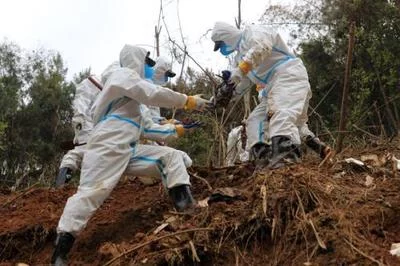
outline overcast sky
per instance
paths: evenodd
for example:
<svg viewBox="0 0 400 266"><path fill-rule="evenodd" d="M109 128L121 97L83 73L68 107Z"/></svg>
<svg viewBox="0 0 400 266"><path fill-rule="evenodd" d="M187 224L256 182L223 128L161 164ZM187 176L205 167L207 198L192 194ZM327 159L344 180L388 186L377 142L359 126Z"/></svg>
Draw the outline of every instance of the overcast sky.
<svg viewBox="0 0 400 266"><path fill-rule="evenodd" d="M24 49L33 49L42 48L59 51L64 59L68 70L68 78L83 69L91 67L93 73L99 74L113 61L118 59L119 51L125 43L149 45L149 50L153 52L154 40L154 28L158 21L160 6L160 0L29 0L0 0L0 41L5 39L15 42ZM184 37L190 54L204 67L209 67L216 71L227 67L227 61L221 54L212 52L212 44L209 31L216 21L224 21L234 24L234 19L237 15L237 0L163 0L165 21L171 37L181 44L177 14L178 7ZM273 0L242 0L242 20L247 23L257 23L268 5L283 1ZM161 43L164 48L160 54L168 56L167 48L168 42L165 26L162 22ZM174 63L174 70L179 69L179 65ZM196 67L191 61L190 66Z"/></svg>

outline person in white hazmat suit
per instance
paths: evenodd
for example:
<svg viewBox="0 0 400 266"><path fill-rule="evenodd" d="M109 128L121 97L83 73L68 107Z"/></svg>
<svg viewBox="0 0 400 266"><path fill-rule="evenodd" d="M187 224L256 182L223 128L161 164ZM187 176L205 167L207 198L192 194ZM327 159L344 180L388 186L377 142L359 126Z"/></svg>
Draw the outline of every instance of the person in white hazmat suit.
<svg viewBox="0 0 400 266"><path fill-rule="evenodd" d="M192 165L192 161L186 152L165 147L161 147L158 149L154 149L147 145L139 145L140 149L133 151L133 153L127 168L125 174L148 178L145 180L151 180L155 177L157 178L161 177L165 188L167 184L165 182L164 173L157 162L149 158L143 158L143 153L150 153L150 154L163 152L169 156L181 156L182 159L186 168L190 167ZM160 108L156 106L147 106L141 103L140 107L144 123L141 139L148 141L146 144L157 145L171 139L174 139L183 135L185 131L176 131L176 126L181 127L180 121L174 120L168 120L160 115ZM148 73L147 80L157 85L165 86L169 79L175 76L175 74L171 69L171 65L164 57L158 57L154 66L154 74ZM185 129L190 130L199 126L199 124L193 123L195 124L185 125Z"/></svg>
<svg viewBox="0 0 400 266"><path fill-rule="evenodd" d="M243 121L241 125L235 127L229 132L227 140L227 148L226 165L228 166L232 166L236 164L234 163L241 162L247 162L249 159L249 155L248 151L246 151L245 147L246 143L243 138L243 134L246 134L245 129L245 121Z"/></svg>
<svg viewBox="0 0 400 266"><path fill-rule="evenodd" d="M235 60L236 67L233 69L230 80L237 88L244 87L254 82L261 91L262 98L261 102L252 112L248 119L247 131L251 153L257 156L269 156L269 168L279 168L290 162L298 162L300 158L299 146L301 142L300 136L304 136L310 147L323 151L326 147L308 128L307 123L308 117L307 112L309 101L312 95L307 72L300 58L295 57L279 34L267 27L260 25L249 25L242 30L223 22L216 22L212 32L211 40L215 42L214 51L219 51L226 56L236 51ZM268 138L263 136L264 124L268 125ZM271 150L261 139L267 139L271 139Z"/></svg>
<svg viewBox="0 0 400 266"><path fill-rule="evenodd" d="M168 193L175 207L179 211L185 210L195 203L190 191L190 180L183 161L177 156L165 155L164 149L173 149L168 147L150 146L137 144L144 130L144 122L140 110L140 103L168 108L183 108L187 110L197 110L202 111L207 108L210 102L197 96L189 96L149 83L144 79L155 63L149 56L149 52L139 46L125 45L120 53L120 68L116 69L105 82L104 87L96 99L92 107L94 127L88 142L88 146L83 159L79 186L76 193L68 199L62 215L58 224L56 246L51 259L51 263L57 265L66 265L68 254L78 233L84 229L89 219L109 195L132 160L136 156L134 163L142 160L156 164L168 189ZM171 125L171 129L178 133L185 130L184 126ZM148 134L159 133L151 130Z"/></svg>
<svg viewBox="0 0 400 266"><path fill-rule="evenodd" d="M154 72L151 78L147 79L148 81L153 83L157 85L164 86L166 85L170 78L174 77L176 74L172 70L172 65L165 57L160 56L156 60L154 67ZM161 124L172 123L176 124L181 122L180 121L174 120L168 120L164 117L162 117L160 111L160 107L156 106L147 106L143 104L140 106L143 116L148 117L152 119L154 123ZM157 142L150 142L153 144L157 145ZM149 142L148 140L145 141Z"/></svg>
<svg viewBox="0 0 400 266"><path fill-rule="evenodd" d="M160 56L156 59L156 63L154 67L154 72L153 76L151 80L154 84L162 86L164 86L168 83L169 79L175 77L176 75L172 70L172 65L170 61L164 57ZM147 107L150 111L150 115L151 115L154 122L159 123L166 120L163 116L162 118L160 112L160 107L156 106L147 106Z"/></svg>
<svg viewBox="0 0 400 266"><path fill-rule="evenodd" d="M88 139L93 128L93 124L90 109L99 92L102 90L102 86L113 71L120 67L119 62L114 62L104 70L101 76L101 84L97 77L93 76L82 81L77 87L75 97L73 103L74 116L72 120L73 127L75 132L74 143L75 147L64 156L60 165L60 170L56 180L56 187L60 187L70 180L73 171L80 169L81 163ZM160 126L148 120L160 121L159 114L154 117L152 112L143 105L142 113L145 118L143 139L147 132L158 132L157 140L162 141L179 137L177 133L168 126ZM170 66L165 59L161 59L160 63L155 65L155 73L159 73L155 80L158 85L165 85L166 77L171 77L174 73L167 68ZM143 164L142 167L138 167L136 162L128 164L125 174L138 174L140 169L144 169L144 171L154 171L159 172L157 166L152 169L148 169L148 163ZM181 155L186 167L192 166L192 161L188 155L182 151L178 151ZM164 75L163 82L161 80L160 75ZM193 124L191 128L196 128ZM154 175L154 177L159 177L159 175ZM180 121L174 121L175 124ZM188 124L185 128L189 128ZM149 137L154 137L154 134Z"/></svg>
<svg viewBox="0 0 400 266"><path fill-rule="evenodd" d="M70 150L64 155L60 165L59 173L56 179L56 187L58 187L69 181L72 176L72 172L79 169L90 133L93 127L93 123L90 111L90 107L101 90L98 85L100 80L93 76L91 78L87 78L77 85L75 96L73 102L73 109L74 115L72 119L72 124L75 134L73 142L74 146L74 149Z"/></svg>

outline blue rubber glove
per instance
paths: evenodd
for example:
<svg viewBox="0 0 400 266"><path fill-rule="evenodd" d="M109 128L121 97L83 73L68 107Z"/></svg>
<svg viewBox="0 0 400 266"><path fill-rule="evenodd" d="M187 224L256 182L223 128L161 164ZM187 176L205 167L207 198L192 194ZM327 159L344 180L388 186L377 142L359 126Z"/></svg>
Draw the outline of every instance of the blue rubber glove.
<svg viewBox="0 0 400 266"><path fill-rule="evenodd" d="M183 128L186 130L194 129L198 128L202 126L202 122L200 121L194 121L194 122L187 124L183 124Z"/></svg>
<svg viewBox="0 0 400 266"><path fill-rule="evenodd" d="M220 73L222 73L222 76L221 76L224 82L227 82L225 83L229 82L229 81L231 77L231 73L232 75L231 71L227 70L224 70Z"/></svg>

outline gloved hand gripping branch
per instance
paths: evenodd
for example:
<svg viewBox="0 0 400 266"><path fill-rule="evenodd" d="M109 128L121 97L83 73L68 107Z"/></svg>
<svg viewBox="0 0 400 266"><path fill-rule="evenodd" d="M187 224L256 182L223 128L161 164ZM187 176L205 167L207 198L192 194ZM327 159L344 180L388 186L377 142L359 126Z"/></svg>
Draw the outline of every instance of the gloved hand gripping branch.
<svg viewBox="0 0 400 266"><path fill-rule="evenodd" d="M74 134L75 136L73 142L75 144L79 144L78 139L81 131L85 122L83 115L78 115L80 116L74 116L72 119L72 123L74 130Z"/></svg>
<svg viewBox="0 0 400 266"><path fill-rule="evenodd" d="M228 70L224 70L223 72L222 70L222 75L218 77L222 78L222 82L218 86L216 89L216 93L214 101L214 106L215 108L220 107L226 107L229 103L233 95L236 86L234 82L233 83L231 79L232 73Z"/></svg>
<svg viewBox="0 0 400 266"><path fill-rule="evenodd" d="M184 135L186 131L191 131L198 128L202 126L204 124L200 121L191 121L187 123L176 124L176 130L178 134L178 136L182 136Z"/></svg>

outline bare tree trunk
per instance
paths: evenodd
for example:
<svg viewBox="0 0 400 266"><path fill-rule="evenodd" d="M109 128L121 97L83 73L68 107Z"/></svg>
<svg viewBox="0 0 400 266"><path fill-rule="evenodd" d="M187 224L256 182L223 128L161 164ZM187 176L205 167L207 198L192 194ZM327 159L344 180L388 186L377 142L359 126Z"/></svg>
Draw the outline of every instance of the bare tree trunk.
<svg viewBox="0 0 400 266"><path fill-rule="evenodd" d="M337 152L340 152L342 149L344 137L344 132L346 128L347 116L348 99L350 74L351 70L352 58L353 51L355 38L355 21L350 24L347 58L345 70L344 84L342 96L341 111L340 115L339 132L337 148Z"/></svg>

